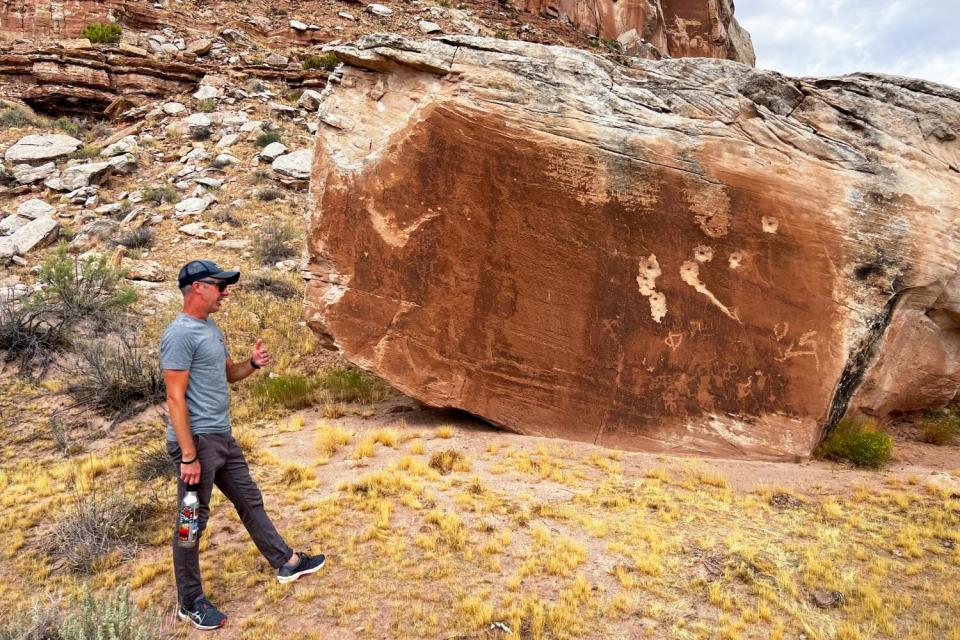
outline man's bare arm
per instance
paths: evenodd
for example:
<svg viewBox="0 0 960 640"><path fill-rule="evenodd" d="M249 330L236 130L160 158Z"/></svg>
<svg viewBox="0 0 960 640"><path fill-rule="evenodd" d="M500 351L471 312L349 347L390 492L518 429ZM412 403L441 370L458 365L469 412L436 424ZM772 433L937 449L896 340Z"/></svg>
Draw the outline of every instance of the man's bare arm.
<svg viewBox="0 0 960 640"><path fill-rule="evenodd" d="M226 361L226 374L228 382L233 383L244 379L250 375L258 368L268 365L271 360L269 353L263 346L262 339L257 339L253 353L250 359L235 364L229 356ZM257 365L255 368L254 363Z"/></svg>
<svg viewBox="0 0 960 640"><path fill-rule="evenodd" d="M189 416L185 396L190 372L186 370L168 370L164 369L163 373L167 391L167 404L175 436L180 447L182 461L193 461L189 464L180 464L180 476L187 484L198 484L200 476L200 463L190 427Z"/></svg>

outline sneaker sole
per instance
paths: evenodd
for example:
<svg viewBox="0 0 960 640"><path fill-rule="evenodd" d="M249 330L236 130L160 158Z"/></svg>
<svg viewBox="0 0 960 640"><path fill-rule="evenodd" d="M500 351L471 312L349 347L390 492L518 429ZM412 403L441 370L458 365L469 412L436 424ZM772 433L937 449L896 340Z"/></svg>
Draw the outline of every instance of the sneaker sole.
<svg viewBox="0 0 960 640"><path fill-rule="evenodd" d="M277 576L278 581L282 584L290 583L308 575L315 573L325 566L325 558L322 563L316 567L308 570L302 571L290 576Z"/></svg>
<svg viewBox="0 0 960 640"><path fill-rule="evenodd" d="M196 622L191 618L189 616L178 610L177 615L179 619L189 622L193 626L199 630L215 630L220 628L226 625L227 621L226 619L218 625L212 626L205 626L200 624Z"/></svg>

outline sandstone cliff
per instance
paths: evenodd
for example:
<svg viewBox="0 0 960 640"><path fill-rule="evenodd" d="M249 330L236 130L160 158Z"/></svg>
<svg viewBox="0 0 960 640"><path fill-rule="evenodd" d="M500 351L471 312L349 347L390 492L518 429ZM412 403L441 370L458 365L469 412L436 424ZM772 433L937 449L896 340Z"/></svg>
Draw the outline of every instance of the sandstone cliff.
<svg viewBox="0 0 960 640"><path fill-rule="evenodd" d="M878 413L943 404L958 392L957 220L960 215L960 91L920 81L869 74L822 80L795 80L721 60L632 61L628 68L583 51L479 38L451 37L425 42L375 35L335 51L346 64L324 94L311 187L315 209L309 232L308 323L349 358L430 405L459 407L514 431L594 441L610 446L781 458L809 455L825 427L851 407Z"/></svg>

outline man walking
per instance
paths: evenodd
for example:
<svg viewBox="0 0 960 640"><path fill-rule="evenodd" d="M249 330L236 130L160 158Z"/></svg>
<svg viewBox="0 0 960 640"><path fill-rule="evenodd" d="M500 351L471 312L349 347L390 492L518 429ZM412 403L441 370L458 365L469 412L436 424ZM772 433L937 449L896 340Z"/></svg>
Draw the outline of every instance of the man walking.
<svg viewBox="0 0 960 640"><path fill-rule="evenodd" d="M261 492L251 477L245 457L231 433L228 384L242 380L270 362L270 356L259 338L249 359L235 364L227 351L222 333L210 315L220 310L222 300L230 294L226 288L239 280L240 272L224 270L209 260L189 261L180 271L178 281L184 299L182 311L165 330L160 347L160 363L167 389L167 400L171 423L166 434L168 451L179 467L178 504L182 501L188 484L196 485L199 503L198 538L205 528L209 513L209 504L214 484L231 501L258 549L278 572L277 577L282 584L318 571L324 565L325 556L294 553L279 534L265 511ZM177 544L177 528L175 524L173 559L179 602L178 617L192 623L197 629L210 630L223 626L228 618L204 597L201 581L198 546L182 547Z"/></svg>

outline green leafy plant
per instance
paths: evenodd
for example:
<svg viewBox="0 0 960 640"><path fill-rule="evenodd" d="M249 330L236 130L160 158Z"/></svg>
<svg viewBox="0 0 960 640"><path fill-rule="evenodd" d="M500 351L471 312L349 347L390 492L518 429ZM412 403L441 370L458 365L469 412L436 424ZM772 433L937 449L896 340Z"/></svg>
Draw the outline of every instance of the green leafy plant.
<svg viewBox="0 0 960 640"><path fill-rule="evenodd" d="M90 40L91 43L98 43L102 44L109 43L115 43L119 41L123 29L117 23L91 23L85 27L81 33L81 37Z"/></svg>
<svg viewBox="0 0 960 640"><path fill-rule="evenodd" d="M848 461L860 467L879 468L890 459L892 452L892 438L882 431L874 419L861 416L842 419L816 450L815 455L820 458L841 461Z"/></svg>
<svg viewBox="0 0 960 640"><path fill-rule="evenodd" d="M217 102L215 98L206 98L198 101L197 104L197 109L202 112L211 112L215 110L217 105Z"/></svg>
<svg viewBox="0 0 960 640"><path fill-rule="evenodd" d="M176 188L171 185L164 185L160 186L149 186L140 191L144 201L153 202L157 204L166 203L174 204L180 201L180 195Z"/></svg>
<svg viewBox="0 0 960 640"><path fill-rule="evenodd" d="M313 403L318 385L316 380L299 374L286 374L258 379L253 389L253 395L268 405L279 406L289 409L299 409L309 406Z"/></svg>
<svg viewBox="0 0 960 640"><path fill-rule="evenodd" d="M389 397L392 393L392 389L380 379L355 367L345 366L337 366L326 370L319 376L318 383L330 395L332 400L340 402L355 402L367 404L379 402Z"/></svg>
<svg viewBox="0 0 960 640"><path fill-rule="evenodd" d="M68 157L71 159L89 159L98 156L102 149L101 147L86 145L69 154Z"/></svg>
<svg viewBox="0 0 960 640"><path fill-rule="evenodd" d="M302 63L304 69L317 69L329 71L336 67L339 61L334 53L328 53L318 56L310 56L304 59Z"/></svg>
<svg viewBox="0 0 960 640"><path fill-rule="evenodd" d="M496 30L494 33L494 38L506 40L510 39L510 35L507 31L503 30Z"/></svg>

